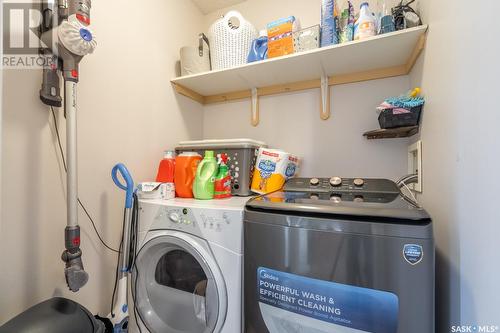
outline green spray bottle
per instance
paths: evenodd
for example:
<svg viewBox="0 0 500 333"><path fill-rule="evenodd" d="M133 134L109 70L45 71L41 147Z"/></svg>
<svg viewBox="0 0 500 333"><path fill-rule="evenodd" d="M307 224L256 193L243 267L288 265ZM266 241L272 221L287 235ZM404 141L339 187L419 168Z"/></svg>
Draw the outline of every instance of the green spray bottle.
<svg viewBox="0 0 500 333"><path fill-rule="evenodd" d="M195 198L201 200L209 200L214 198L215 189L214 184L215 180L218 170L218 165L215 156L214 151L205 151L205 155L203 160L199 164L197 170L195 179L193 185L193 193Z"/></svg>
<svg viewBox="0 0 500 333"><path fill-rule="evenodd" d="M231 178L228 166L227 167L228 159L227 154L223 153L218 155L219 163L219 170L215 182L215 190L214 199L222 199L231 197Z"/></svg>

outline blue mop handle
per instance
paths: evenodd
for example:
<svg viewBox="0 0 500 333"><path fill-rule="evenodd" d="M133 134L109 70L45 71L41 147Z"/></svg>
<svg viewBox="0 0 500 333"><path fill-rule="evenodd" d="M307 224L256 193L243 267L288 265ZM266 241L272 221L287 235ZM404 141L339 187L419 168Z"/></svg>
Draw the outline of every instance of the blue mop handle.
<svg viewBox="0 0 500 333"><path fill-rule="evenodd" d="M126 191L126 195L125 208L132 208L133 199L134 183L132 178L128 170L124 164L119 163L113 167L112 172L112 178L115 184L122 190ZM127 185L123 185L120 181L117 174L119 171L126 184Z"/></svg>

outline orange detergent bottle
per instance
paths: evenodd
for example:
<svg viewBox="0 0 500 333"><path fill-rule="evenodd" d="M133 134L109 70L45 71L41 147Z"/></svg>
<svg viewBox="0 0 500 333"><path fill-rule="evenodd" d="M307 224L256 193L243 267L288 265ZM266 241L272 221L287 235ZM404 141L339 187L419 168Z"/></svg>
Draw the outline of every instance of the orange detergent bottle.
<svg viewBox="0 0 500 333"><path fill-rule="evenodd" d="M164 157L160 163L156 179L156 182L165 183L173 183L174 181L175 163L175 152L171 151L166 151Z"/></svg>
<svg viewBox="0 0 500 333"><path fill-rule="evenodd" d="M193 183L195 178L198 165L202 159L201 155L195 152L186 152L177 156L175 160L175 170L174 179L176 196L182 198L193 198Z"/></svg>

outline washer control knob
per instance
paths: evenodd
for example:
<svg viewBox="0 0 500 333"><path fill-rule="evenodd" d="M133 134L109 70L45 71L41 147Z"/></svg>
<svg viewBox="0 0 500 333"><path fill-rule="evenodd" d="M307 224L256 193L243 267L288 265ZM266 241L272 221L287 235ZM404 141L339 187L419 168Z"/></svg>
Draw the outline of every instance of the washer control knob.
<svg viewBox="0 0 500 333"><path fill-rule="evenodd" d="M340 186L342 183L342 178L338 177L334 177L330 178L330 185L336 187Z"/></svg>
<svg viewBox="0 0 500 333"><path fill-rule="evenodd" d="M364 179L359 178L355 178L353 182L355 186L360 187L362 187L365 183Z"/></svg>
<svg viewBox="0 0 500 333"><path fill-rule="evenodd" d="M330 198L330 200L334 203L338 204L342 202L342 198L341 195L337 194L333 194Z"/></svg>
<svg viewBox="0 0 500 333"><path fill-rule="evenodd" d="M318 186L320 182L321 181L317 178L311 178L310 181L310 185L314 186Z"/></svg>
<svg viewBox="0 0 500 333"><path fill-rule="evenodd" d="M353 202L358 203L363 203L364 201L364 197L362 196L356 196L353 200Z"/></svg>
<svg viewBox="0 0 500 333"><path fill-rule="evenodd" d="M178 223L180 219L180 218L179 214L175 212L173 212L169 214L169 219L174 223Z"/></svg>

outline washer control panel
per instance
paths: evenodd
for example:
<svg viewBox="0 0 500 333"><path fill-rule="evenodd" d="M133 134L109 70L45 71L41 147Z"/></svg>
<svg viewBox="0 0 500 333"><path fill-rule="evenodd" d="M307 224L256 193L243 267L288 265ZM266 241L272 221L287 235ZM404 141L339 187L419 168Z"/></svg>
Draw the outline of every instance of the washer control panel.
<svg viewBox="0 0 500 333"><path fill-rule="evenodd" d="M174 224L183 225L189 226L190 225L194 226L196 223L195 224L195 219L193 215L188 208L176 208L174 209L167 209L166 212L165 212L169 221Z"/></svg>
<svg viewBox="0 0 500 333"><path fill-rule="evenodd" d="M284 191L297 192L329 193L334 192L357 192L394 193L399 193L399 189L395 183L387 179L357 178L343 178L336 176L328 178L298 178L290 179L284 187Z"/></svg>
<svg viewBox="0 0 500 333"><path fill-rule="evenodd" d="M199 238L218 245L235 253L242 254L243 216L244 205L242 204L241 208L237 205L229 206L227 209L221 205L214 205L199 203L200 206L194 207L193 203L174 205L166 205L145 201L140 203L139 227L141 231L163 230L174 231L199 237Z"/></svg>
<svg viewBox="0 0 500 333"><path fill-rule="evenodd" d="M155 219L156 225L168 226L169 229L172 229L194 233L197 230L203 231L204 230L222 231L227 228L232 224L242 219L242 212L225 211L216 209L194 209L186 207L162 207L158 212Z"/></svg>

